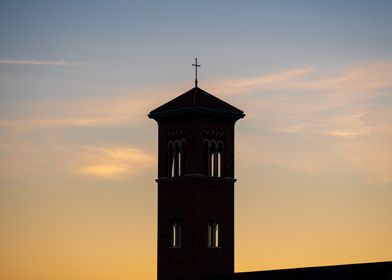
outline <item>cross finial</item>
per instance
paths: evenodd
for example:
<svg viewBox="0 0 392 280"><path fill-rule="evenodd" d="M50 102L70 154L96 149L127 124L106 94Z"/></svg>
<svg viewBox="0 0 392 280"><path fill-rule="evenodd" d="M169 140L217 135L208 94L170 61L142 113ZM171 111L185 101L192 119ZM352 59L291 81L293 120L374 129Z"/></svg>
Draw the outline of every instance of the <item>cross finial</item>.
<svg viewBox="0 0 392 280"><path fill-rule="evenodd" d="M198 79L197 72L197 68L201 66L201 64L200 66L197 62L197 58L195 58L195 63L191 65L195 67L195 87L199 86L198 85Z"/></svg>

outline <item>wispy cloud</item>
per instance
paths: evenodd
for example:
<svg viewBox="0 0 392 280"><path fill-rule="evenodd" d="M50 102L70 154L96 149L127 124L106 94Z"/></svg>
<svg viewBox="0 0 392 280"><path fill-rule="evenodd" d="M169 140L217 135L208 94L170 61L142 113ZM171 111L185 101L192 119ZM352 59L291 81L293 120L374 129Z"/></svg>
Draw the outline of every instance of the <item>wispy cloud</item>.
<svg viewBox="0 0 392 280"><path fill-rule="evenodd" d="M224 79L214 83L219 86L215 89L222 94L226 95L230 94L241 95L257 92L263 92L267 90L279 91L286 90L290 90L292 94L297 90L309 90L327 92L331 94L335 94L339 93L340 97L346 97L340 93L350 93L359 97L365 93L374 90L392 87L392 74L390 70L392 69L392 62L385 62L381 63L377 63L348 67L339 71L329 72L324 73L319 69L313 66L306 66L288 69L274 73L252 77L232 79Z"/></svg>
<svg viewBox="0 0 392 280"><path fill-rule="evenodd" d="M58 66L74 66L85 65L88 63L75 61L57 60L36 60L16 59L0 59L0 64L4 64L23 65L37 65Z"/></svg>
<svg viewBox="0 0 392 280"><path fill-rule="evenodd" d="M116 179L121 178L126 175L133 175L151 168L155 162L155 157L148 152L135 147L123 146L113 146L111 147L87 147L83 149L82 161L87 161L85 165L79 167L77 171L79 174L101 178L110 179Z"/></svg>
<svg viewBox="0 0 392 280"><path fill-rule="evenodd" d="M109 120L91 119L83 118L79 119L75 119L69 118L71 119L46 119L24 120L17 120L13 119L9 120L0 120L0 127L6 127L18 129L22 129L41 128L59 126L77 126L75 127L84 126L92 126L100 124L107 122L111 122Z"/></svg>
<svg viewBox="0 0 392 280"><path fill-rule="evenodd" d="M337 137L349 138L353 138L364 135L370 133L370 129L363 131L355 131L341 130L337 130L325 131L324 134Z"/></svg>
<svg viewBox="0 0 392 280"><path fill-rule="evenodd" d="M262 158L254 160L286 167L301 172L318 172L322 170L330 170L341 164L362 170L369 181L387 183L392 181L392 166L390 145L392 141L391 124L392 109L379 103L386 102L391 102L392 82L392 63L384 62L350 67L335 72L321 73L314 67L295 68L257 78L229 80L222 83L223 87L221 93L233 97L239 96L240 107L246 110L249 118L274 139L268 142L265 134L262 140L256 139L246 146L257 146L256 142L263 141L267 147L258 154L263 154ZM282 139L287 137L293 141L287 142L281 140L278 151L276 139ZM300 150L300 154L293 152L293 146L295 151ZM250 137L259 137L258 134Z"/></svg>
<svg viewBox="0 0 392 280"><path fill-rule="evenodd" d="M370 113L374 114L374 110L371 106L376 98L382 95L380 91L392 90L392 63L378 63L374 64L353 67L337 72L322 74L317 74L314 67L297 68L265 76L265 77L274 76L281 78L267 79L272 83L255 83L253 78L248 81L257 87L250 86L243 80L241 88L237 88L235 93L241 96L239 100L247 110L248 116L269 122L273 125L269 126L281 132L294 133L307 133L311 132L338 137L359 137L371 133L372 129L365 120ZM233 82L228 81L223 84L222 95L228 92L232 93L230 88L226 90L226 85L230 86ZM258 81L263 81L264 77L260 77Z"/></svg>
<svg viewBox="0 0 392 280"><path fill-rule="evenodd" d="M88 146L70 143L54 143L49 139L43 138L39 141L26 140L28 141L17 140L13 143L5 144L0 143L0 189L16 190L29 189L31 185L37 187L41 185L45 188L68 188L66 182L72 181L76 178L79 183L83 179L105 180L140 180L140 177L154 169L156 165L156 157L153 152L136 144L134 145L116 145L104 144L93 146Z"/></svg>
<svg viewBox="0 0 392 280"><path fill-rule="evenodd" d="M221 80L217 82L218 88L217 90L221 93L225 95L234 94L240 94L242 95L256 90L269 88L278 85L285 84L296 80L309 74L314 72L315 68L312 66L305 66L296 68L288 69L274 73L259 76L248 78L227 79Z"/></svg>
<svg viewBox="0 0 392 280"><path fill-rule="evenodd" d="M15 104L14 112L19 112L16 118L0 119L0 126L12 130L26 130L47 128L54 127L109 127L128 126L147 119L147 112L153 108L157 101L165 99L158 94L154 93L134 96L131 94L124 94L118 97L103 97L92 99L60 100L56 101L45 101Z"/></svg>

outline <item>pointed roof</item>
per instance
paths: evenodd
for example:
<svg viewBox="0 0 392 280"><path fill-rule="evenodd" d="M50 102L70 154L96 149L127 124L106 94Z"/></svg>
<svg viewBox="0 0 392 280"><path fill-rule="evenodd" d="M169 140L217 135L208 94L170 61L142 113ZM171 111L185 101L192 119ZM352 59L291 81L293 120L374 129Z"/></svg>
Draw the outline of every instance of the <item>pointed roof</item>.
<svg viewBox="0 0 392 280"><path fill-rule="evenodd" d="M244 117L245 115L243 111L237 108L214 96L198 87L195 87L190 90L177 97L155 109L149 113L149 117L157 120L162 118L182 114L206 114L228 118L233 120L237 120Z"/></svg>

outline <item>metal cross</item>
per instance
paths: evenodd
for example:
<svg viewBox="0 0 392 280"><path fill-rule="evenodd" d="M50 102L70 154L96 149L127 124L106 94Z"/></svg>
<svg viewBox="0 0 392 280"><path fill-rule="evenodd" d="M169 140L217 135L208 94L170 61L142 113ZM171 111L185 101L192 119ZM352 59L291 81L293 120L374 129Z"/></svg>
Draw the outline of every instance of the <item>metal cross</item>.
<svg viewBox="0 0 392 280"><path fill-rule="evenodd" d="M201 66L202 65L197 64L197 58L195 58L195 63L191 65L195 67L195 85L197 88L198 84L198 79L197 72L197 68Z"/></svg>

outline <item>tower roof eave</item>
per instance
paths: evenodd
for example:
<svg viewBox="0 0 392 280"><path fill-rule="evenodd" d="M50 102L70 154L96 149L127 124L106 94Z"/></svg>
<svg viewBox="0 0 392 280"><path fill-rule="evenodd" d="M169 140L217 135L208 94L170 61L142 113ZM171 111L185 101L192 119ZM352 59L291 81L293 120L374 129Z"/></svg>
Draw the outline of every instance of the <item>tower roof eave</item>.
<svg viewBox="0 0 392 280"><path fill-rule="evenodd" d="M191 116L189 115L197 116L195 115L204 116L214 116L235 121L245 116L244 112L232 112L223 110L219 110L202 107L193 107L186 107L175 109L168 110L160 112L149 112L148 117L153 119L158 120L165 118L180 116Z"/></svg>
<svg viewBox="0 0 392 280"><path fill-rule="evenodd" d="M217 116L235 120L237 120L244 117L245 115L243 111L216 97L198 87L195 87L190 90L153 110L148 115L149 117L157 120L162 118L186 114L186 115L193 114L204 114Z"/></svg>

